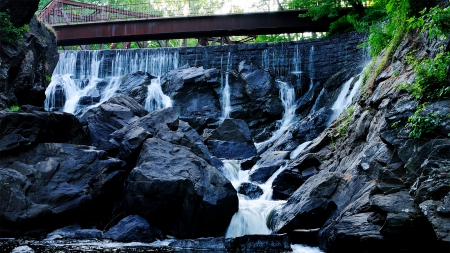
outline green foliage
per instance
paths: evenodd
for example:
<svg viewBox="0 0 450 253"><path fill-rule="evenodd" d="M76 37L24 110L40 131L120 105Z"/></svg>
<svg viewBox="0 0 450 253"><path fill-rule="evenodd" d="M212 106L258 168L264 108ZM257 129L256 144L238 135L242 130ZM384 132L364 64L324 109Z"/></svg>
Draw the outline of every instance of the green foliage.
<svg viewBox="0 0 450 253"><path fill-rule="evenodd" d="M7 111L14 112L16 112L20 110L20 107L18 105L15 105L11 106L11 107L7 109Z"/></svg>
<svg viewBox="0 0 450 253"><path fill-rule="evenodd" d="M437 130L440 127L441 119L445 116L440 114L430 112L426 114L423 114L423 110L424 110L427 104L423 104L423 105L419 107L413 115L408 118L408 122L405 127L411 130L408 136L410 138L420 139L430 135L436 134Z"/></svg>
<svg viewBox="0 0 450 253"><path fill-rule="evenodd" d="M352 15L345 15L337 20L337 21L332 22L330 25L329 31L329 35L335 35L350 32L355 30L355 25L350 21L355 19L352 18Z"/></svg>
<svg viewBox="0 0 450 253"><path fill-rule="evenodd" d="M4 12L0 12L0 41L2 41L8 44L13 44L18 40L22 38L22 34L23 28L15 28L10 19L10 15L9 14Z"/></svg>
<svg viewBox="0 0 450 253"><path fill-rule="evenodd" d="M51 82L52 80L52 78L50 76L46 75L45 78L47 82Z"/></svg>
<svg viewBox="0 0 450 253"><path fill-rule="evenodd" d="M450 53L444 51L441 47L441 51L433 58L416 59L410 56L408 59L408 63L413 65L413 70L416 74L415 81L411 84L404 84L399 87L400 89L404 89L410 92L416 100L423 102L450 98L449 76L450 60Z"/></svg>
<svg viewBox="0 0 450 253"><path fill-rule="evenodd" d="M429 38L439 37L444 36L442 37L447 38L450 33L450 8L448 7L444 9L439 8L439 6L435 6L428 11L425 9L419 13L423 16L417 18L413 17L413 18L408 19L408 21L410 28L417 29L421 32L428 31Z"/></svg>
<svg viewBox="0 0 450 253"><path fill-rule="evenodd" d="M338 121L337 131L340 137L341 137L345 136L348 132L348 129L351 121L353 117L354 109L354 107L352 106L350 107L342 113Z"/></svg>

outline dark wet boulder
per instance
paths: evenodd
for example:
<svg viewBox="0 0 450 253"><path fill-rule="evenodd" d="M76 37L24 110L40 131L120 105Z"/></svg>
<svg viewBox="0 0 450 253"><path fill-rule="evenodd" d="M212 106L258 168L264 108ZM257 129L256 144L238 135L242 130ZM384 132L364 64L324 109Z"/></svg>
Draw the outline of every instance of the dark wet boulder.
<svg viewBox="0 0 450 253"><path fill-rule="evenodd" d="M0 111L0 154L8 152L15 152L39 143L51 142L56 143L66 143L87 145L91 144L88 138L77 118L71 114L66 113L38 111L37 110L27 111L25 109L17 112Z"/></svg>
<svg viewBox="0 0 450 253"><path fill-rule="evenodd" d="M75 238L78 239L88 240L91 239L101 239L103 235L103 233L101 230L95 229L78 229L80 230L75 231Z"/></svg>
<svg viewBox="0 0 450 253"><path fill-rule="evenodd" d="M206 142L212 154L220 158L239 159L243 159L255 156L256 154L256 148L252 140L249 129L245 121L236 119L225 119L219 127L210 133L209 137L207 138Z"/></svg>
<svg viewBox="0 0 450 253"><path fill-rule="evenodd" d="M131 172L127 181L125 200L127 211L131 213L136 213L147 220L166 234L175 236L179 238L191 238L220 235L224 234L233 214L238 210L238 201L236 191L228 180L215 168L210 165L204 160L194 154L189 148L156 138L152 138L145 141L135 167Z"/></svg>
<svg viewBox="0 0 450 253"><path fill-rule="evenodd" d="M9 235L20 234L25 231L36 229L49 229L79 222L100 222L110 213L115 195L120 192L126 175L122 169L124 165L122 161L107 157L104 151L96 150L92 147L69 144L46 143L40 144L25 152L0 158L0 185L2 194L0 196L0 220L2 224L3 235Z"/></svg>
<svg viewBox="0 0 450 253"><path fill-rule="evenodd" d="M331 197L332 197L342 180L342 176L338 173L328 172L311 177L289 198L285 206L282 207L273 218L273 230L280 233L289 232L295 229L308 229L321 228L331 214L336 210L337 206Z"/></svg>
<svg viewBox="0 0 450 253"><path fill-rule="evenodd" d="M277 235L246 235L238 237L230 238L225 239L225 246L228 251L235 252L251 253L254 252L270 252L279 253L288 252L292 252L292 250L289 239L287 234L281 234Z"/></svg>
<svg viewBox="0 0 450 253"><path fill-rule="evenodd" d="M222 253L227 252L227 248L225 246L225 237L210 237L206 238L189 239L179 240L175 240L168 245L178 251L184 252L182 251L184 250L188 252L195 251L206 252L210 252L214 253L215 252Z"/></svg>
<svg viewBox="0 0 450 253"><path fill-rule="evenodd" d="M152 79L155 79L153 82L158 80L150 74L142 71L138 71L133 73L132 73L122 77L120 85L116 93L125 95L132 98L139 104L143 106L145 104L145 100L147 96L148 90L148 86L151 85Z"/></svg>
<svg viewBox="0 0 450 253"><path fill-rule="evenodd" d="M109 142L109 135L129 124L139 119L139 117L144 115L145 109L128 97L121 96L116 98L112 98L96 107L88 110L81 119L83 125L91 139L94 146L106 150L110 149L111 145Z"/></svg>
<svg viewBox="0 0 450 253"><path fill-rule="evenodd" d="M321 163L320 159L317 155L313 154L306 154L291 162L287 165L286 169L281 172L275 179L272 185L273 191L272 199L286 199L292 195L308 178L318 173Z"/></svg>
<svg viewBox="0 0 450 253"><path fill-rule="evenodd" d="M242 194L246 196L251 199L256 199L260 197L263 193L262 189L257 185L249 182L244 182L237 189L239 194Z"/></svg>
<svg viewBox="0 0 450 253"><path fill-rule="evenodd" d="M149 224L146 220L141 217L137 215L130 215L121 220L118 224L112 227L106 232L103 234L103 238L110 239L115 241L126 242L152 242L158 239L163 239L164 237L161 231L154 227Z"/></svg>
<svg viewBox="0 0 450 253"><path fill-rule="evenodd" d="M219 70L215 69L205 69L202 67L181 67L170 71L162 77L161 82L164 93L171 97L174 109L181 118L192 126L199 133L210 124L216 123L219 119L221 115L221 110L219 89L221 85L220 80Z"/></svg>
<svg viewBox="0 0 450 253"><path fill-rule="evenodd" d="M260 183L264 183L268 179L285 163L288 157L290 152L286 151L275 151L270 153L262 159L253 167L249 173L250 180Z"/></svg>

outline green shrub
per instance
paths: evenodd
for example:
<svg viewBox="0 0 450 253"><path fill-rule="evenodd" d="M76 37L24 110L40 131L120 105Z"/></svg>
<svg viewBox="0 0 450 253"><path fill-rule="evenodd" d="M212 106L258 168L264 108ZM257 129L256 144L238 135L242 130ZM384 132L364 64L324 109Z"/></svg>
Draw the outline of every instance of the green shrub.
<svg viewBox="0 0 450 253"><path fill-rule="evenodd" d="M348 129L351 121L353 117L354 107L352 106L350 107L342 113L338 121L337 131L340 137L341 137L345 136L348 132Z"/></svg>
<svg viewBox="0 0 450 253"><path fill-rule="evenodd" d="M335 35L350 32L355 30L354 24L351 21L350 23L350 18L349 20L350 15L346 15L331 23L330 26L328 35Z"/></svg>
<svg viewBox="0 0 450 253"><path fill-rule="evenodd" d="M420 12L421 16L417 18L414 17L409 19L408 21L410 28L417 29L421 32L428 31L429 38L439 37L443 36L445 39L450 33L450 7L442 9L438 6L431 8L427 13L427 8Z"/></svg>
<svg viewBox="0 0 450 253"><path fill-rule="evenodd" d="M408 123L406 124L406 128L411 130L408 136L410 138L421 139L436 134L437 130L441 123L441 119L445 116L440 114L430 112L424 115L422 112L426 106L426 103L418 108L414 114L408 118Z"/></svg>
<svg viewBox="0 0 450 253"><path fill-rule="evenodd" d="M24 29L25 28L15 28L10 19L10 15L9 14L4 12L0 12L0 41L2 41L8 44L13 44L18 40L22 38L22 34L21 34Z"/></svg>
<svg viewBox="0 0 450 253"><path fill-rule="evenodd" d="M51 82L52 80L52 78L50 76L46 75L45 77L47 82Z"/></svg>
<svg viewBox="0 0 450 253"><path fill-rule="evenodd" d="M7 111L14 112L16 112L20 110L20 107L18 105L15 105L11 106L11 107L7 109Z"/></svg>

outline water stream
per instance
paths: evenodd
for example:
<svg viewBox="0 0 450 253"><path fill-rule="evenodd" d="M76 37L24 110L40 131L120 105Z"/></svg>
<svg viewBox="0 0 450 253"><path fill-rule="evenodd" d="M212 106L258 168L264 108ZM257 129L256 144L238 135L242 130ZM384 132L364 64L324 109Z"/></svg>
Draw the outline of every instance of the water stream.
<svg viewBox="0 0 450 253"><path fill-rule="evenodd" d="M145 102L145 108L150 111L166 107L171 106L170 98L164 95L161 89L160 82L160 77L165 73L170 70L178 68L178 60L179 56L177 52L171 53L163 51L145 51L137 52L125 50L119 50L108 67L104 58L99 56L101 51L66 51L60 52L60 59L52 76L52 80L46 91L45 109L49 111L60 110L77 115L81 115L90 108L94 107L114 96L118 95L117 91L120 87L122 78L127 75L139 71L147 72L158 78L152 79L148 89L147 98Z"/></svg>
<svg viewBox="0 0 450 253"><path fill-rule="evenodd" d="M231 99L229 81L229 74L231 69L230 62L231 53L229 52L228 54L226 68L225 74L225 78L224 82L222 79L222 88L221 86L222 92L221 104L222 110L222 120L229 118L230 113L232 109L231 104Z"/></svg>

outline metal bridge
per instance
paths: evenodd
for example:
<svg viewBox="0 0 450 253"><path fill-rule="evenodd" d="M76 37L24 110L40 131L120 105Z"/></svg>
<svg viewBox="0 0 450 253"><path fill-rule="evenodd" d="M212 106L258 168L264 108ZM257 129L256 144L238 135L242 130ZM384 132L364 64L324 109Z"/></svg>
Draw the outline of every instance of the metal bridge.
<svg viewBox="0 0 450 253"><path fill-rule="evenodd" d="M69 0L52 0L39 14L39 19L53 27L56 33L58 46L82 45L125 42L123 47L129 46L131 42L138 42L139 46L146 47L145 41L156 40L163 46L162 40L175 39L198 38L201 45L215 44L234 43L227 37L237 35L255 37L255 35L312 32L326 32L333 19L325 19L313 22L310 18L298 18L299 14L304 14L307 10L293 10L244 13L231 5L227 8L218 9L214 7L208 9L201 5L195 5L196 0L182 1L178 0L158 1L128 5L105 6L88 4Z"/></svg>

